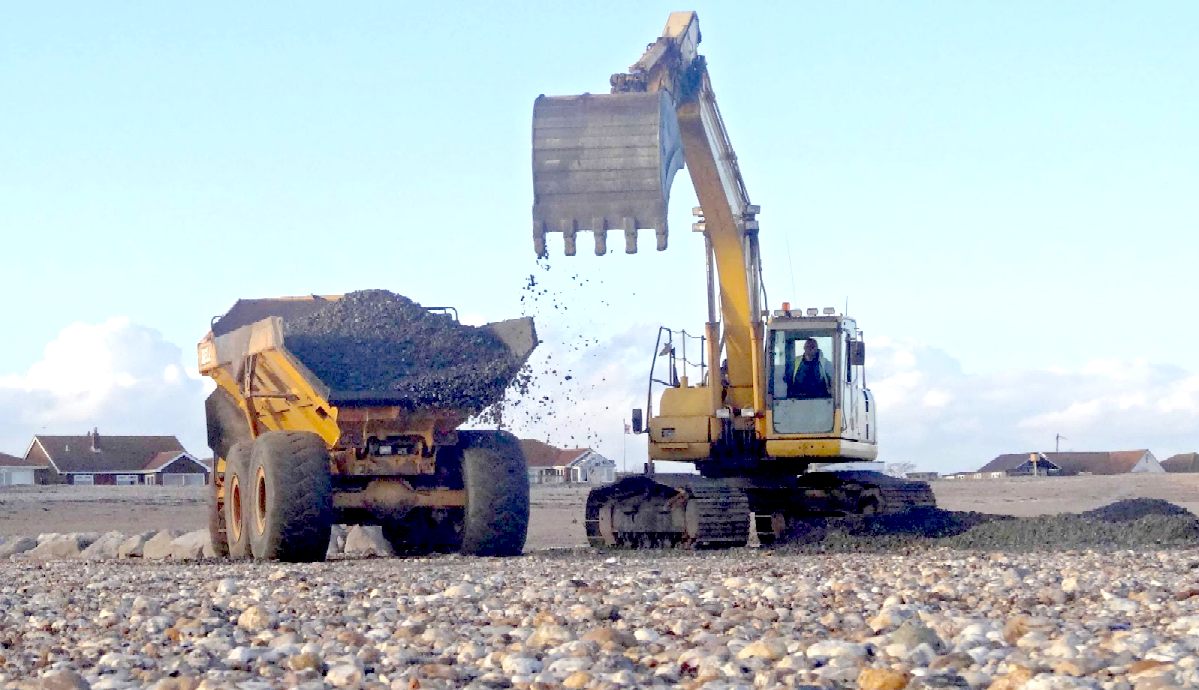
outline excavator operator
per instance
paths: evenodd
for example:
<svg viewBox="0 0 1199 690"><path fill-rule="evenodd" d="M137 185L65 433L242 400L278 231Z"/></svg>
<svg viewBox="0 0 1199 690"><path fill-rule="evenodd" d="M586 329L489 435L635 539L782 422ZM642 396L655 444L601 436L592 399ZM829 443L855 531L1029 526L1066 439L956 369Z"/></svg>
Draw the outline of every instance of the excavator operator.
<svg viewBox="0 0 1199 690"><path fill-rule="evenodd" d="M826 398L832 395L831 388L832 378L830 361L824 357L815 338L808 338L804 341L802 357L795 360L795 364L788 383L788 398Z"/></svg>

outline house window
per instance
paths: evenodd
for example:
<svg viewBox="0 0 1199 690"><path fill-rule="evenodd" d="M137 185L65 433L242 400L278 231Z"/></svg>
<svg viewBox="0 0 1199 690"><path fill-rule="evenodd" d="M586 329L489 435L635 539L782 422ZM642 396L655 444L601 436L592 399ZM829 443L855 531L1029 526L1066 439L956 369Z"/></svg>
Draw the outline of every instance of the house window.
<svg viewBox="0 0 1199 690"><path fill-rule="evenodd" d="M206 482L205 475L200 473L169 473L159 475L162 486L187 486L204 485Z"/></svg>
<svg viewBox="0 0 1199 690"><path fill-rule="evenodd" d="M115 483L118 485L135 485L139 483L137 475L129 474L118 474L115 478Z"/></svg>
<svg viewBox="0 0 1199 690"><path fill-rule="evenodd" d="M94 485L94 475L90 474L77 474L73 476L73 484L78 485Z"/></svg>

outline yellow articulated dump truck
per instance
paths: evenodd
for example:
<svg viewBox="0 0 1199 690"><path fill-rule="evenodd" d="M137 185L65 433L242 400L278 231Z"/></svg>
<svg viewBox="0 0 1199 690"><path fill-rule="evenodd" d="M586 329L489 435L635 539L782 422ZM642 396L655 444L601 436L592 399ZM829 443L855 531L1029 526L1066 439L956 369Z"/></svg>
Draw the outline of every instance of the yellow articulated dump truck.
<svg viewBox="0 0 1199 690"><path fill-rule="evenodd" d="M500 556L521 554L526 537L529 507L527 470L517 438L504 431L459 430L464 422L501 399L538 342L531 317L504 321L476 328L460 324L453 309L427 309L395 293L373 290L330 296L239 300L226 314L213 320L210 333L198 344L199 370L218 384L206 403L208 435L215 463L209 528L216 553L230 557L312 562L326 558L332 524L378 524L398 554L445 552Z"/></svg>

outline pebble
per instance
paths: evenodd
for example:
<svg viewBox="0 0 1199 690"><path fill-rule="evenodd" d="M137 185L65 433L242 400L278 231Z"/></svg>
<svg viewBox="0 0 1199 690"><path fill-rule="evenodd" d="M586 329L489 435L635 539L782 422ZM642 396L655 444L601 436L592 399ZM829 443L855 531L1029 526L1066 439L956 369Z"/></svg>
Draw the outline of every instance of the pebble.
<svg viewBox="0 0 1199 690"><path fill-rule="evenodd" d="M1003 553L933 548L898 552L832 553L747 549L693 553L673 551L611 555L583 550L543 551L508 559L477 559L451 555L417 559L344 558L313 564L163 560L0 560L0 687L189 690L204 688L621 688L648 687L721 688L977 688L995 690L1144 690L1199 687L1199 597L1177 595L1199 587L1199 549Z"/></svg>

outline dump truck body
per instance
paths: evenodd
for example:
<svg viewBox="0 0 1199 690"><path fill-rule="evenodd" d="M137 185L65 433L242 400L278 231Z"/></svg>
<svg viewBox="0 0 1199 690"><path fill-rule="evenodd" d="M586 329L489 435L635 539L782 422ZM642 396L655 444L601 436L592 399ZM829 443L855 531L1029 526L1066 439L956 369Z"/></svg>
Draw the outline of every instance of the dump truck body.
<svg viewBox="0 0 1199 690"><path fill-rule="evenodd" d="M333 362L305 358L288 346L288 326L311 318L343 298L341 296L240 300L197 346L200 371L218 383L208 405L209 440L216 458L213 537L233 546L243 526L266 528L267 473L261 459L255 471L254 451L268 452L264 437L305 434L309 440L296 442L307 452L321 452L328 472L328 494L310 497L325 504L316 519L348 524L381 524L398 551L421 551L415 541L438 550L488 551L488 545L463 543L472 502L468 475L487 475L489 462L506 477L491 477L512 494L498 510L527 523L527 479L516 439L501 432L459 432L459 427L480 409L501 399L506 380L492 381L482 395L448 396L445 404L430 405L428 384L420 397L395 382L363 380L361 373L372 374L379 366L363 357L342 357ZM461 332L493 341L493 350L508 356L501 373L518 370L537 342L531 318L524 318L484 325L477 334L460 325ZM518 552L523 546L523 522L496 536L499 552ZM377 329L364 333L334 331L326 344L334 348L377 337ZM413 376L429 377L420 362L412 362ZM386 349L402 345L384 340L371 346ZM352 380L355 385L330 385L331 380ZM431 319L454 319L450 314L430 314ZM290 554L252 554L257 557L285 557ZM230 457L245 465L231 468ZM316 549L305 548L305 561Z"/></svg>

